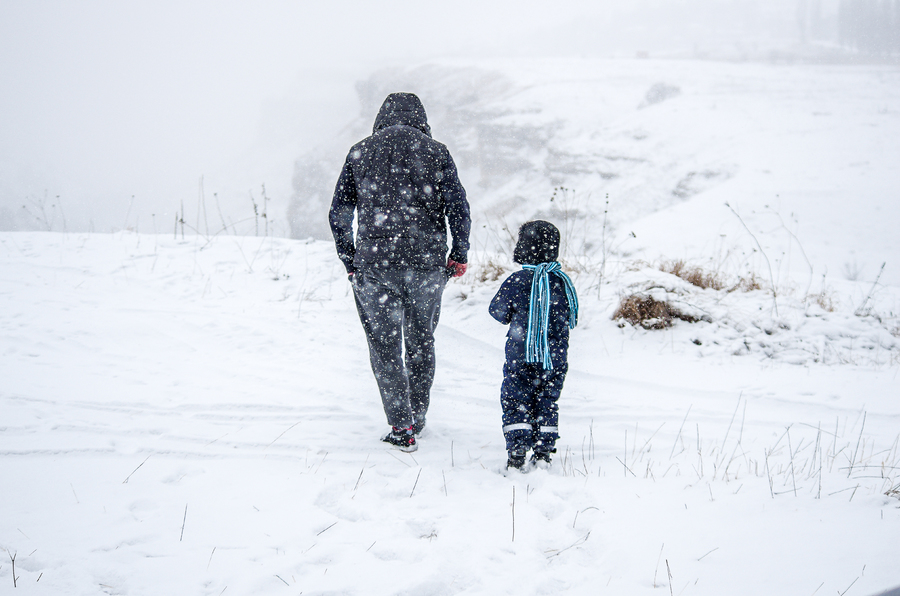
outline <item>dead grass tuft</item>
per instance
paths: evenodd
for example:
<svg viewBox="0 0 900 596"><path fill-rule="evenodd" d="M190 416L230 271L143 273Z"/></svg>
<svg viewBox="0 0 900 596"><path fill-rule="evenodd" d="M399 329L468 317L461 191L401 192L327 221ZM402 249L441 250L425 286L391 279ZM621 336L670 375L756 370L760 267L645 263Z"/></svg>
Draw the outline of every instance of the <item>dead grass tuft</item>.
<svg viewBox="0 0 900 596"><path fill-rule="evenodd" d="M612 318L613 320L626 321L634 326L640 326L646 329L664 329L670 327L674 319L678 319L693 323L698 321L699 319L682 313L665 302L658 301L650 296L634 294L622 299Z"/></svg>
<svg viewBox="0 0 900 596"><path fill-rule="evenodd" d="M900 484L896 485L898 486L894 486L887 491L885 493L886 496L893 497L899 499L900 499Z"/></svg>
<svg viewBox="0 0 900 596"><path fill-rule="evenodd" d="M495 282L502 278L507 273L507 269L500 263L489 257L487 261L479 264L479 265L473 273L477 282L482 283Z"/></svg>
<svg viewBox="0 0 900 596"><path fill-rule="evenodd" d="M720 273L706 271L700 267L696 266L688 266L682 259L671 261L664 261L659 265L659 269L664 272L674 275L682 279L695 286L705 289L723 290L726 286L726 284Z"/></svg>
<svg viewBox="0 0 900 596"><path fill-rule="evenodd" d="M639 259L628 261L629 262L624 263L623 267L625 271L632 272L640 271L643 269L652 267L652 264L646 261Z"/></svg>
<svg viewBox="0 0 900 596"><path fill-rule="evenodd" d="M829 292L824 290L815 294L811 294L806 297L806 301L817 304L823 310L827 312L834 312L836 305L836 300L831 292Z"/></svg>
<svg viewBox="0 0 900 596"><path fill-rule="evenodd" d="M739 277L736 283L726 290L730 293L736 291L749 292L763 289L762 281L755 273L751 273L748 277Z"/></svg>
<svg viewBox="0 0 900 596"><path fill-rule="evenodd" d="M730 278L717 271L709 271L697 266L688 265L682 259L668 261L663 261L658 266L659 270L676 276L693 285L702 289L724 290L730 293L736 291L747 292L764 289L761 280L755 273L750 273L748 277ZM635 266L639 268L645 264L637 262Z"/></svg>

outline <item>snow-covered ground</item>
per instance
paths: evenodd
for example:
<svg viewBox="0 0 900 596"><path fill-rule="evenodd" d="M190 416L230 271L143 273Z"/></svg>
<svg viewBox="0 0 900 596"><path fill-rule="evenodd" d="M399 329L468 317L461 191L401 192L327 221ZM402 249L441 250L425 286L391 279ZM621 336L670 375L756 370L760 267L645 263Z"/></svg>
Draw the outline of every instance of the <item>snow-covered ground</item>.
<svg viewBox="0 0 900 596"><path fill-rule="evenodd" d="M329 243L220 236L213 241L130 234L4 233L0 238L2 369L0 441L0 545L15 557L17 584L21 593L110 594L366 594L629 593L742 594L842 593L871 594L899 583L900 473L898 366L797 365L724 351L699 358L680 337L693 327L683 323L669 331L647 332L617 327L591 292L582 292L584 321L573 334L571 369L561 405L561 450L551 470L506 476L498 397L504 330L485 313L496 284L453 283L447 290L438 339L439 364L428 428L415 455L391 451L378 441L384 419L347 283ZM0 563L0 586L12 587L12 563L6 555Z"/></svg>
<svg viewBox="0 0 900 596"><path fill-rule="evenodd" d="M592 84L548 63L510 72L513 92L493 99L531 116L499 114L500 123L533 131L581 112L584 129L569 124L543 140L553 151L522 154L522 176L469 186L478 234L470 273L447 286L437 338L438 364L428 428L412 456L389 449L377 439L387 429L348 283L330 242L260 237L17 232L0 234L0 544L1 593L116 594L473 594L872 595L900 584L900 420L897 241L900 116L891 102L900 95L900 77L890 69L610 61ZM487 315L487 303L511 265L498 226L537 214L557 220L570 242L565 258L581 295L581 320L571 339L570 370L561 402L559 453L551 469L506 475L499 398L505 329ZM650 331L610 320L621 295L653 295L702 320ZM728 277L757 273L762 288L750 292L700 289L656 268L658 258L687 260ZM564 170L574 176L571 210L549 204L554 177ZM640 109L647 89L660 80L679 87L681 94ZM603 203L584 204L590 188L594 198L610 191L609 228L603 226ZM461 158L478 147L458 145L463 173L476 171Z"/></svg>

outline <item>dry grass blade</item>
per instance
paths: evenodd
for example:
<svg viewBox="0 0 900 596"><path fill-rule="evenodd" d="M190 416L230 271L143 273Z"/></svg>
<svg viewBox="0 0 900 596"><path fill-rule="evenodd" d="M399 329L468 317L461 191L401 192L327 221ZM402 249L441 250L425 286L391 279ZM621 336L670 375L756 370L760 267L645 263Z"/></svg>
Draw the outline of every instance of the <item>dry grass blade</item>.
<svg viewBox="0 0 900 596"><path fill-rule="evenodd" d="M585 536L569 546L560 550L553 552L548 550L547 558L549 559L558 556L567 551L580 545L585 543L588 539L591 533L590 530Z"/></svg>
<svg viewBox="0 0 900 596"><path fill-rule="evenodd" d="M670 591L670 596L674 596L673 591L672 580L673 578L668 560L666 558L666 562L668 578Z"/></svg>
<svg viewBox="0 0 900 596"><path fill-rule="evenodd" d="M126 478L123 482L123 484L128 482L132 475L136 472L148 461L151 456L149 455L148 454L147 458L138 465Z"/></svg>
<svg viewBox="0 0 900 596"><path fill-rule="evenodd" d="M421 474L422 469L420 467L420 469L417 475L416 480L410 494L409 498L412 498L413 495Z"/></svg>

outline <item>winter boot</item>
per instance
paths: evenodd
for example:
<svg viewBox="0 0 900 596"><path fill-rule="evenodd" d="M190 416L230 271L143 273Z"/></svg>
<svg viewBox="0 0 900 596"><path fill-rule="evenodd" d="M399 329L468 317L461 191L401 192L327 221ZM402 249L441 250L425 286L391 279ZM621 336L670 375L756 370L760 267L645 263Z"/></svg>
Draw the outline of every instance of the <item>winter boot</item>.
<svg viewBox="0 0 900 596"><path fill-rule="evenodd" d="M405 452L413 452L417 450L418 446L414 436L413 427L411 426L407 428L392 427L392 430L381 440L392 445Z"/></svg>
<svg viewBox="0 0 900 596"><path fill-rule="evenodd" d="M521 470L525 464L525 449L511 449L508 454L507 469L511 469L513 468Z"/></svg>
<svg viewBox="0 0 900 596"><path fill-rule="evenodd" d="M555 448L549 451L544 451L536 450L532 455L530 462L535 465L542 464L548 467L551 463L551 453L555 453L556 449Z"/></svg>

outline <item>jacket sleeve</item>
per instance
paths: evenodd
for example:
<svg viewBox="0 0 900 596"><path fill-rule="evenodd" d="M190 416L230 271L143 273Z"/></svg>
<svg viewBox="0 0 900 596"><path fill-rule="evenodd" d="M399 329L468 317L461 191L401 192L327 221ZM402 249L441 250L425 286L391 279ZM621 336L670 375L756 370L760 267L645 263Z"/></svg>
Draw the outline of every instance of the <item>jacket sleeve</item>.
<svg viewBox="0 0 900 596"><path fill-rule="evenodd" d="M469 205L466 197L466 193L458 177L458 171L452 158L447 151L446 161L443 167L442 195L444 202L446 215L452 237L452 245L448 258L460 263L467 263L467 255L469 248L469 238L471 222Z"/></svg>
<svg viewBox="0 0 900 596"><path fill-rule="evenodd" d="M513 277L511 276L504 281L497 293L492 300L489 307L489 313L494 319L503 324L509 324L515 311L514 304L514 290Z"/></svg>
<svg viewBox="0 0 900 596"><path fill-rule="evenodd" d="M348 155L336 185L329 214L329 221L339 258L349 273L354 271L353 263L355 252L352 224L357 203L357 195L354 177Z"/></svg>

